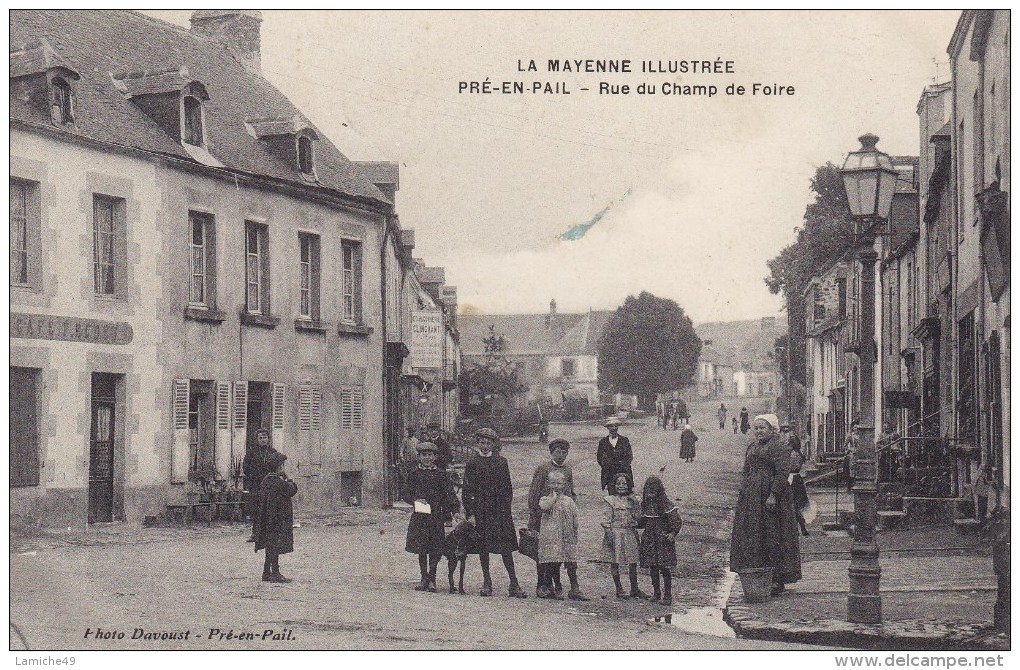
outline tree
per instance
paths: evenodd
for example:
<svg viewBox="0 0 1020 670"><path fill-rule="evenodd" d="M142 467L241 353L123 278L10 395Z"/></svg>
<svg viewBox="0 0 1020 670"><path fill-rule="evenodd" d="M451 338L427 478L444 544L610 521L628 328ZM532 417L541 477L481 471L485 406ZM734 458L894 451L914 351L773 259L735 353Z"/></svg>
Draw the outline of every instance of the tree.
<svg viewBox="0 0 1020 670"><path fill-rule="evenodd" d="M608 323L599 343L598 352L599 385L601 390L638 395L640 407L653 407L655 393L680 389L693 383L702 344L690 319L675 301L658 297L643 291L637 297L628 296L622 306L618 308Z"/></svg>
<svg viewBox="0 0 1020 670"><path fill-rule="evenodd" d="M500 398L510 405L516 396L527 392L529 387L521 379L521 365L510 360L506 355L508 346L505 336L495 332L494 326L490 325L488 336L483 339L485 361L468 368L462 373L462 381L465 385L468 399L466 404L477 404L483 412L491 411L493 399Z"/></svg>
<svg viewBox="0 0 1020 670"><path fill-rule="evenodd" d="M786 304L791 346L791 374L793 381L806 384L805 340L806 312L804 292L810 279L828 267L852 246L854 241L853 224L838 166L828 163L817 169L809 187L815 195L815 200L806 207L802 227L798 230L797 240L768 262L770 275L763 280L773 294L783 293Z"/></svg>

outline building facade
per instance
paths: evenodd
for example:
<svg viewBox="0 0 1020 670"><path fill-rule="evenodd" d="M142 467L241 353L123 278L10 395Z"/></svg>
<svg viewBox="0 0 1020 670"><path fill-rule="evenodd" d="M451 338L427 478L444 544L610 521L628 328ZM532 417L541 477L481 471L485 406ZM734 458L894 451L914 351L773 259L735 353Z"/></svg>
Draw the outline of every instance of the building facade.
<svg viewBox="0 0 1020 670"><path fill-rule="evenodd" d="M195 11L191 31L130 12L13 11L11 19L11 353L11 515L14 522L68 525L117 520L140 521L212 482L239 483L240 462L257 429L270 430L274 447L288 456L288 471L299 484L298 508L326 511L345 505L383 503L386 489L383 412L383 238L393 219L394 180L348 160L259 73L259 12L237 10Z"/></svg>
<svg viewBox="0 0 1020 670"><path fill-rule="evenodd" d="M460 315L459 320L464 363L468 365L482 364L485 360L484 339L489 336L491 325L493 333L506 337L508 359L518 364L520 376L529 389L517 399L520 404L558 405L570 402L579 402L594 406L602 404L598 383L598 341L613 312L594 311L578 314L558 313L553 299L548 314L495 315Z"/></svg>
<svg viewBox="0 0 1020 670"><path fill-rule="evenodd" d="M1008 507L1010 483L1009 431L1010 289L1009 263L1010 119L1010 13L1006 10L964 10L948 47L952 80L951 146L954 198L951 246L954 250L952 320L954 336L953 394L957 410L954 431L956 451L966 462L960 474L960 494L974 500L980 508L978 481L979 475L991 489L987 507Z"/></svg>
<svg viewBox="0 0 1020 670"><path fill-rule="evenodd" d="M846 429L862 402L874 402L879 431L878 452L880 492L897 492L906 511L911 505L967 523L981 523L996 510L1008 509L1010 482L1009 398L1010 322L1009 145L1009 11L964 10L949 45L952 81L925 87L917 106L920 136L918 158L893 157L899 176L888 229L874 244L879 260L876 282L876 328L873 337L878 353L875 398L861 398L855 389L862 338L857 321L861 266L849 256L815 278L808 288L816 313L808 315L807 360L811 411L818 456L834 453L833 439ZM838 318L832 318L832 292L838 296ZM830 415L837 425L829 430Z"/></svg>

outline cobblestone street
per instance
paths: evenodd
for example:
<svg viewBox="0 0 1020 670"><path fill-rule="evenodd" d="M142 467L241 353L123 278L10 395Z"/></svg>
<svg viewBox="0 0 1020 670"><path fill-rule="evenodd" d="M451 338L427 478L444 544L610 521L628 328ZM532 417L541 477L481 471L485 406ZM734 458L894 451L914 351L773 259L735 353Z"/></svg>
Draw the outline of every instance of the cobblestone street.
<svg viewBox="0 0 1020 670"><path fill-rule="evenodd" d="M404 648L691 649L790 647L784 644L736 640L720 618L728 587L726 564L729 518L738 480L745 436L717 430L707 405L694 413L693 426L700 436L697 459L688 465L677 460L678 433L658 429L650 418L623 426L635 446L634 472L639 483L659 469L670 494L679 498L685 524L678 541L680 561L673 608L614 599L607 567L590 560L581 563L581 586L593 600L585 604L534 599L535 568L531 560L516 554L520 577L531 597L523 601L506 598L507 578L497 560L493 565L494 598L477 597L481 579L477 558L470 558L464 585L469 595L427 594L412 591L418 573L415 558L402 550L407 518L405 511L354 509L339 518L309 518L297 511L302 527L295 530L295 553L282 557L281 568L294 582L283 586L260 582L261 558L244 541L248 528L233 526L146 529L120 525L97 527L85 533L57 533L11 540L11 647L39 649L226 649L400 649ZM550 436L569 439L581 518L582 556L596 557L600 538L598 472L594 446L603 429L589 425L553 425ZM504 444L515 487L515 516L518 527L526 524L526 489L534 466L548 456L544 446L529 442Z"/></svg>

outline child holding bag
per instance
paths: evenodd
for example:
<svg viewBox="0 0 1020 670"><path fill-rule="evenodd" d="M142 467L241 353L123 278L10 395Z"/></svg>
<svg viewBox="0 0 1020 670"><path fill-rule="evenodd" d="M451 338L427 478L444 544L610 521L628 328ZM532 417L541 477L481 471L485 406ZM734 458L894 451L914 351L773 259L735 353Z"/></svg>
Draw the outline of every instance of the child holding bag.
<svg viewBox="0 0 1020 670"><path fill-rule="evenodd" d="M650 597L639 589L637 581L637 564L639 560L639 541L637 526L641 516L641 506L633 494L633 483L629 474L619 473L613 477L610 488L610 494L604 497L605 504L602 525L605 532L603 546L603 560L610 563L618 599L636 598L647 599ZM620 564L627 564L630 581L629 597L621 585Z"/></svg>
<svg viewBox="0 0 1020 670"><path fill-rule="evenodd" d="M414 507L408 526L405 548L407 552L418 555L421 580L414 590L436 592L436 574L437 566L443 554L445 542L445 522L452 519L453 513L459 512L460 504L447 473L436 466L437 446L430 442L420 442L417 447L420 464L409 473L403 500Z"/></svg>
<svg viewBox="0 0 1020 670"><path fill-rule="evenodd" d="M683 522L676 506L669 498L659 477L651 476L644 483L641 505L642 517L638 527L643 528L639 551L641 567L650 569L654 591L651 601L672 606L672 570L676 568L677 560L675 541ZM660 592L660 575L663 583Z"/></svg>

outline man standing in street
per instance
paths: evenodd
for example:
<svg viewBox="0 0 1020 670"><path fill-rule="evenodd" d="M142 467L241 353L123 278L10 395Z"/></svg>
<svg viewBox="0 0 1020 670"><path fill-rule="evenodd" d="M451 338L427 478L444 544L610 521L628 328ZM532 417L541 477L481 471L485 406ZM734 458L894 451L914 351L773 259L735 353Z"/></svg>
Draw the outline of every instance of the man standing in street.
<svg viewBox="0 0 1020 670"><path fill-rule="evenodd" d="M612 483L616 474L625 473L633 479L631 464L633 457L632 448L628 438L619 434L619 427L622 423L616 416L608 418L604 425L610 434L600 439L597 451L597 461L601 467L601 488L606 490Z"/></svg>
<svg viewBox="0 0 1020 670"><path fill-rule="evenodd" d="M782 423L780 430L781 436L786 440L791 449L798 451L801 451L801 447L802 447L800 439L789 423Z"/></svg>
<svg viewBox="0 0 1020 670"><path fill-rule="evenodd" d="M255 444L246 453L242 463L245 485L251 496L253 501L258 501L259 488L264 477L270 472L275 470L276 457L279 453L270 446L270 434L268 430L260 428L256 431ZM252 506L252 532L247 542L255 542L259 520L258 518L257 505Z"/></svg>
<svg viewBox="0 0 1020 670"><path fill-rule="evenodd" d="M724 403L721 403L718 410L718 414L719 426L720 430L724 430L726 425L727 409Z"/></svg>
<svg viewBox="0 0 1020 670"><path fill-rule="evenodd" d="M688 407L684 399L680 398L677 402L676 411L673 418L673 430L676 430L689 422L690 414Z"/></svg>

